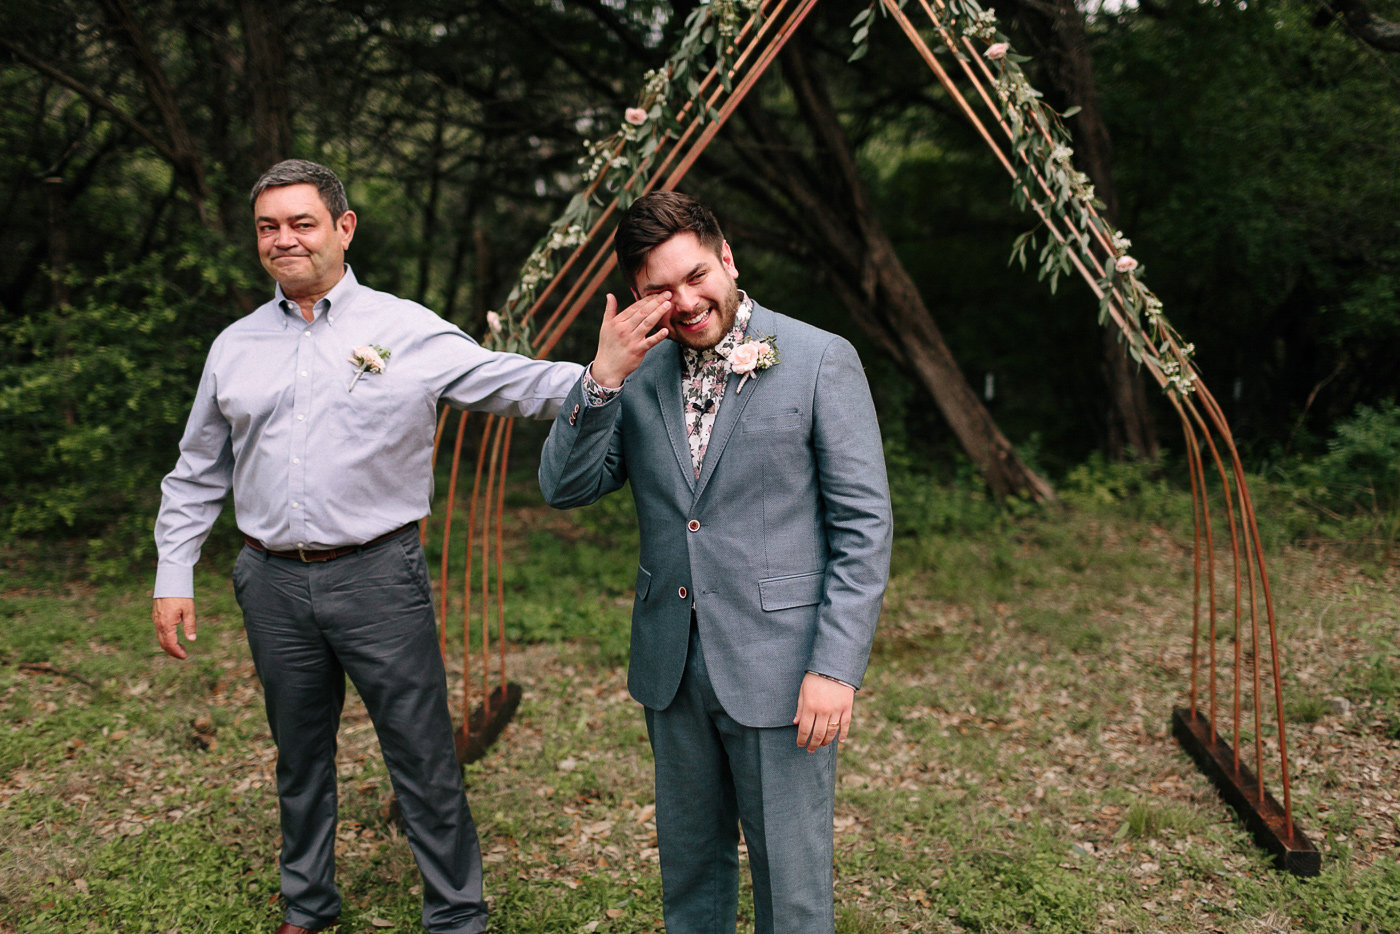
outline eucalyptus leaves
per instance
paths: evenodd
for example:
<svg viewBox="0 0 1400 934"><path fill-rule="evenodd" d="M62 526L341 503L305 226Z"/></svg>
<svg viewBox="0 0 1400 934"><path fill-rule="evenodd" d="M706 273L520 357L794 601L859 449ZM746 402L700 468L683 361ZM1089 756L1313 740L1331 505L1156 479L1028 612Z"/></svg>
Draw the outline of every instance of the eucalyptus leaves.
<svg viewBox="0 0 1400 934"><path fill-rule="evenodd" d="M920 0L963 65L991 79L998 119L1008 135L1017 178L1012 199L1019 208L1035 210L1043 216L1042 224L1015 239L1010 260L1028 267L1028 251L1043 241L1037 256L1038 274L1055 291L1060 276L1075 270L1077 257L1102 270L1095 280L1101 295L1099 322L1107 323L1116 305L1123 317L1121 332L1132 357L1140 363L1149 357L1161 373L1167 390L1187 394L1194 390L1195 373L1190 361L1195 347L1184 342L1162 314L1162 304L1143 283L1140 263L1126 252L1132 243L1097 213L1105 206L1096 196L1089 176L1074 168L1069 134L1061 120L1078 113L1078 106L1056 115L1029 82L1020 66L1030 58L1015 53L1007 36L999 31L996 15L973 0ZM869 33L876 9L887 15L886 0L875 0L853 20L854 61L868 53ZM969 53L969 48L981 50L979 63ZM1062 234L1055 236L1046 219ZM894 0L901 9L906 0Z"/></svg>

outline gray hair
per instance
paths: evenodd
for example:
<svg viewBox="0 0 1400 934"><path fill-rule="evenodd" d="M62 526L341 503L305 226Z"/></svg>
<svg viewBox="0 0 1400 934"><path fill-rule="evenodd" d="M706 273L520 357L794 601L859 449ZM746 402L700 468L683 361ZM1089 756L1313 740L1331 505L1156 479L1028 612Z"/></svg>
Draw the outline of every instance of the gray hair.
<svg viewBox="0 0 1400 934"><path fill-rule="evenodd" d="M257 181L251 190L250 203L255 207L258 197L268 188L302 184L310 184L315 186L333 221L337 221L349 208L344 187L336 175L329 169L317 163L299 159L288 159L278 163L266 171Z"/></svg>

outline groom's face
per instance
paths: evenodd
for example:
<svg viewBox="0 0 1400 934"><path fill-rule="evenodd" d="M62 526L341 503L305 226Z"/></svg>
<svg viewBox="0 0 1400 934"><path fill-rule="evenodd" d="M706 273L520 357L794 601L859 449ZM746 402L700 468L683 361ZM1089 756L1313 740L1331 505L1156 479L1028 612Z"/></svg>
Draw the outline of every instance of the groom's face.
<svg viewBox="0 0 1400 934"><path fill-rule="evenodd" d="M667 328L670 338L685 346L697 349L707 349L716 345L732 327L738 307L737 272L728 243L724 241L718 254L705 247L694 233L685 231L670 238L651 250L636 277L633 293L639 299L658 292L671 291L672 311L658 324Z"/></svg>

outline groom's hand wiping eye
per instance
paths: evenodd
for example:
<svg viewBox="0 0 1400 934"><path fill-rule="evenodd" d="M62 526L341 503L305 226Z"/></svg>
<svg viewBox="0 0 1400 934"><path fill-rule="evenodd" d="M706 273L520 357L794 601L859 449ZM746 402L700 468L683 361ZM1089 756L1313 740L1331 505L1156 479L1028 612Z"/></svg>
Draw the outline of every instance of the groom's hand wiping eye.
<svg viewBox="0 0 1400 934"><path fill-rule="evenodd" d="M605 388L617 388L640 365L647 351L665 339L669 332L664 326L653 331L671 309L671 292L666 291L648 294L621 311L617 307L615 295L608 294L600 333L598 350L592 365L592 378Z"/></svg>

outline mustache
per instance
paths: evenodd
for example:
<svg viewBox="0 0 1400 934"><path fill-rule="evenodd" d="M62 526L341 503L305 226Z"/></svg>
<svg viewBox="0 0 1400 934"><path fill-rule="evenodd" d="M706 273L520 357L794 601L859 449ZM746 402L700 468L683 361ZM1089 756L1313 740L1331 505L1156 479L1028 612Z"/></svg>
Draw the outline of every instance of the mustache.
<svg viewBox="0 0 1400 934"><path fill-rule="evenodd" d="M274 250L269 254L271 259L281 258L291 256L300 256L305 257L310 255L309 251L303 250Z"/></svg>

